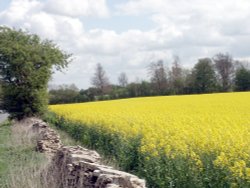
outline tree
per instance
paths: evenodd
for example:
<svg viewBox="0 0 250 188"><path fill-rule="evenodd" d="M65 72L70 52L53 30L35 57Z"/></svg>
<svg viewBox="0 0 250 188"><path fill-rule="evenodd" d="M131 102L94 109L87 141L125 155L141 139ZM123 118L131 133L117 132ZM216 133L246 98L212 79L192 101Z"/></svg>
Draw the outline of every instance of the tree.
<svg viewBox="0 0 250 188"><path fill-rule="evenodd" d="M185 94L189 94L196 93L194 84L195 82L195 74L194 70L184 69L184 84L183 93Z"/></svg>
<svg viewBox="0 0 250 188"><path fill-rule="evenodd" d="M243 66L242 66L236 71L235 82L235 87L236 91L249 91L250 89L250 70L249 70Z"/></svg>
<svg viewBox="0 0 250 188"><path fill-rule="evenodd" d="M204 59L199 59L198 63L195 65L192 74L191 79L193 79L193 82L194 92L199 93L208 93L214 91L215 91L216 85L216 78L215 73L212 62L210 58L202 58Z"/></svg>
<svg viewBox="0 0 250 188"><path fill-rule="evenodd" d="M128 83L128 79L126 73L122 72L119 76L118 78L118 82L121 87L126 87Z"/></svg>
<svg viewBox="0 0 250 188"><path fill-rule="evenodd" d="M174 94L179 94L183 92L184 86L184 79L183 70L180 64L180 60L178 56L174 56L174 60L171 68L170 75L170 79L171 89Z"/></svg>
<svg viewBox="0 0 250 188"><path fill-rule="evenodd" d="M98 89L101 95L103 95L107 93L109 89L110 84L109 81L108 76L107 78L106 73L100 63L99 62L96 66L95 72L93 78L91 80L92 85Z"/></svg>
<svg viewBox="0 0 250 188"><path fill-rule="evenodd" d="M140 94L142 96L148 96L152 95L151 84L148 82L143 80L143 82L142 80L139 86Z"/></svg>
<svg viewBox="0 0 250 188"><path fill-rule="evenodd" d="M47 107L47 88L48 82L53 72L51 68L55 67L58 71L67 66L70 61L70 55L63 52L51 41L47 40L41 40L39 36L21 30L17 30L5 27L0 27L0 71L3 93L3 99L2 108L10 114L11 118L16 118L20 119L35 115L42 115L45 111Z"/></svg>
<svg viewBox="0 0 250 188"><path fill-rule="evenodd" d="M95 100L95 96L98 95L98 89L93 87L91 87L85 90L80 90L79 94L81 95L79 96L83 96L84 99L85 97L85 101L93 101Z"/></svg>
<svg viewBox="0 0 250 188"><path fill-rule="evenodd" d="M131 97L138 97L140 93L139 88L139 83L133 82L132 82L128 84L127 88L128 92L128 96Z"/></svg>
<svg viewBox="0 0 250 188"><path fill-rule="evenodd" d="M222 88L222 91L228 91L230 90L232 85L233 77L234 70L233 61L232 57L228 54L226 54L218 53L213 59L215 63L215 67L218 73L219 77L220 84Z"/></svg>
<svg viewBox="0 0 250 188"><path fill-rule="evenodd" d="M59 86L58 85L58 89L53 89L49 90L49 103L52 104L58 104L71 103L82 102L80 101L79 100L79 90L74 84L68 85L64 84Z"/></svg>
<svg viewBox="0 0 250 188"><path fill-rule="evenodd" d="M164 66L163 61L159 60L161 61L159 61L155 63L151 63L149 66L149 71L151 82L153 85L153 86L157 92L157 94L159 94L161 95L166 93L167 85L167 75L166 70Z"/></svg>

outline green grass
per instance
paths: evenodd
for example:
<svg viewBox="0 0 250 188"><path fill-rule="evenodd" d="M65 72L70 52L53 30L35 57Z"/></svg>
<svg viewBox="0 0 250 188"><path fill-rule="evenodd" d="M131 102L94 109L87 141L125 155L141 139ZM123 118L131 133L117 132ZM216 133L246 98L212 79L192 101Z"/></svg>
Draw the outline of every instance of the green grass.
<svg viewBox="0 0 250 188"><path fill-rule="evenodd" d="M61 142L62 140L63 145L67 146L71 146L80 145L82 144L78 141L74 139L66 132L60 129L54 125L53 124L49 124L49 126L53 129L59 134L60 138Z"/></svg>
<svg viewBox="0 0 250 188"><path fill-rule="evenodd" d="M18 127L13 128L10 124L11 123L7 121L0 125L0 188L41 188L43 187L40 176L41 172L45 167L47 163L47 160L44 155L35 151L35 146L34 141L31 135L27 134L26 130L22 130L22 128Z"/></svg>
<svg viewBox="0 0 250 188"><path fill-rule="evenodd" d="M4 123L0 125L0 187L4 187L4 186L6 183L6 177L8 173L8 163L7 163L9 156L8 154L11 152L9 152L9 148L7 144L7 143L10 138L11 130L10 131L10 126L9 122L4 122Z"/></svg>

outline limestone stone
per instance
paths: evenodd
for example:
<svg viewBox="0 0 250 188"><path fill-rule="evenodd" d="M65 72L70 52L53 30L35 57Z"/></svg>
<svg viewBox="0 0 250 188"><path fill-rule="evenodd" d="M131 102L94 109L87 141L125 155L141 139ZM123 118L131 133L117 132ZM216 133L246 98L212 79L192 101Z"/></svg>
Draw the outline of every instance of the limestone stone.
<svg viewBox="0 0 250 188"><path fill-rule="evenodd" d="M32 130L38 134L37 147L37 151L42 152L49 156L51 160L51 164L49 166L47 177L47 182L51 182L61 188L146 188L145 181L141 179L134 175L124 172L113 169L112 167L103 165L100 161L101 157L96 151L86 149L81 146L64 146L61 142L60 137L55 130L51 129L46 123L41 120L34 118L29 121L33 123L32 126Z"/></svg>

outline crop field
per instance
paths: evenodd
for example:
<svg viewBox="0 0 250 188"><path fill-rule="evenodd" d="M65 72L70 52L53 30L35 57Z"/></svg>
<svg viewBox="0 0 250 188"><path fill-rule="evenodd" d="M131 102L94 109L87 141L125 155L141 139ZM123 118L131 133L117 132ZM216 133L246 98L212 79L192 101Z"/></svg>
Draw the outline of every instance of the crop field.
<svg viewBox="0 0 250 188"><path fill-rule="evenodd" d="M231 93L177 96L150 97L86 103L62 105L54 105L50 106L50 110L56 114L58 125L85 144L117 159L123 169L133 172L147 180L149 187L250 187L250 92L244 92L242 93Z"/></svg>

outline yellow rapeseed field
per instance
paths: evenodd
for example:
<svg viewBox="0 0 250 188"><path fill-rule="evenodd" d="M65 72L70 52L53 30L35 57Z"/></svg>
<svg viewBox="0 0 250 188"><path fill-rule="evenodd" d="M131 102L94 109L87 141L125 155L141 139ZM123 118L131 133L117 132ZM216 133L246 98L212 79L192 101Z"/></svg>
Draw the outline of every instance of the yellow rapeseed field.
<svg viewBox="0 0 250 188"><path fill-rule="evenodd" d="M152 97L128 99L109 101L62 105L54 105L50 106L50 110L63 117L67 120L73 122L79 122L85 126L90 127L97 127L116 135L120 135L125 140L141 135L141 141L138 149L141 155L145 157L145 161L153 159L164 155L168 159L174 160L181 157L192 161L192 167L199 173L205 173L211 169L220 170L226 173L221 181L228 182L229 187L240 185L249 185L250 179L250 92L243 92L241 93L232 93L212 94L194 95L174 96ZM205 156L209 156L209 161Z"/></svg>

